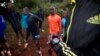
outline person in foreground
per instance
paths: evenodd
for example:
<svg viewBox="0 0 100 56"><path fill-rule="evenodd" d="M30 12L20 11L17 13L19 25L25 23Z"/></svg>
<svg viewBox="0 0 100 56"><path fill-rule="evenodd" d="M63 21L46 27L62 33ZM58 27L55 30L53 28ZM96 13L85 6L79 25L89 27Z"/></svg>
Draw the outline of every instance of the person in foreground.
<svg viewBox="0 0 100 56"><path fill-rule="evenodd" d="M11 56L12 56L12 55L9 49L8 44L6 41L5 36L5 32L4 32L6 28L6 24L3 16L0 14L0 55L3 56L7 56L5 55Z"/></svg>

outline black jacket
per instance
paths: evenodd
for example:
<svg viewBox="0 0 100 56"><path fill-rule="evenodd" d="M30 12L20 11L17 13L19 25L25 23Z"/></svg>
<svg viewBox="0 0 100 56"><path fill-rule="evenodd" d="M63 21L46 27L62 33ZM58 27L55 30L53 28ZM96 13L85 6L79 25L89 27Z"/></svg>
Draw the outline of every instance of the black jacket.
<svg viewBox="0 0 100 56"><path fill-rule="evenodd" d="M13 28L21 28L20 20L20 16L19 12L15 11L12 11L8 10L7 14L9 15L7 15L10 22Z"/></svg>
<svg viewBox="0 0 100 56"><path fill-rule="evenodd" d="M68 37L68 45L74 49L77 53L79 56L100 56L100 38L99 40L100 36L100 4L98 3L94 0L76 0L76 5L75 9L73 13L74 13L72 19L72 24L70 21L70 26L72 27L68 27L69 29L68 33L67 31Z"/></svg>
<svg viewBox="0 0 100 56"><path fill-rule="evenodd" d="M27 22L28 20L27 24L28 22L28 27L33 34L39 34L39 23L38 22L43 20L41 19L37 16L35 15L31 15L31 13L28 17L28 18Z"/></svg>

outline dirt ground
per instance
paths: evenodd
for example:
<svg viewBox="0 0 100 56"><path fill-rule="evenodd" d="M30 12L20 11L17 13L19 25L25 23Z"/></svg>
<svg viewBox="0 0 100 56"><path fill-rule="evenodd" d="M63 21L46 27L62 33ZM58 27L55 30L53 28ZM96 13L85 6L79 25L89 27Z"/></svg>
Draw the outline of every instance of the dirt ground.
<svg viewBox="0 0 100 56"><path fill-rule="evenodd" d="M9 42L10 49L12 53L13 56L39 56L37 52L36 54L36 48L35 50L36 47L33 40L32 41L32 37L31 36L28 40L29 44L27 48L25 50L24 47L24 43L23 38L21 38L22 42L22 45L20 46L18 46L17 42L18 42L17 38L11 27L12 26L8 26L6 31L7 33L6 32L7 40L8 44ZM47 19L44 21L43 28L45 31L46 32L41 32L40 46L42 47L41 51L42 49L42 55L45 56L49 56L49 52L48 51L50 47L48 47L50 46L46 44L48 35L48 28ZM55 55L54 54L54 56L55 56Z"/></svg>

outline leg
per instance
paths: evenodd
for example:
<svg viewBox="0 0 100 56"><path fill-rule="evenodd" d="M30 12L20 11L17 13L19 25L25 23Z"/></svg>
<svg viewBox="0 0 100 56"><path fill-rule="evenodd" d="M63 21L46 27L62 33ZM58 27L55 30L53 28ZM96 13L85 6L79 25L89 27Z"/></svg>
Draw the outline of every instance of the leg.
<svg viewBox="0 0 100 56"><path fill-rule="evenodd" d="M54 47L52 43L49 43L50 46L49 53L50 56L56 56L54 49Z"/></svg>
<svg viewBox="0 0 100 56"><path fill-rule="evenodd" d="M42 28L42 21L39 21L39 28L43 29Z"/></svg>
<svg viewBox="0 0 100 56"><path fill-rule="evenodd" d="M25 38L27 44L28 40L28 39L30 35L30 31L31 32L29 28L26 29L26 33L25 36L26 34Z"/></svg>
<svg viewBox="0 0 100 56"><path fill-rule="evenodd" d="M12 56L11 52L10 52L8 43L6 42L5 38L3 38L0 40L2 43L2 47L1 54L4 56L6 56L7 53L8 56Z"/></svg>
<svg viewBox="0 0 100 56"><path fill-rule="evenodd" d="M2 42L2 38L0 38L0 56L5 56L5 54L3 50L4 50L4 43Z"/></svg>
<svg viewBox="0 0 100 56"><path fill-rule="evenodd" d="M39 51L40 49L40 42L39 44L40 39L40 35L35 35L35 42L38 49Z"/></svg>
<svg viewBox="0 0 100 56"><path fill-rule="evenodd" d="M63 30L63 34L64 34L63 38L63 42L66 42L66 38L67 40L66 36L67 32L66 34L66 27L64 27Z"/></svg>
<svg viewBox="0 0 100 56"><path fill-rule="evenodd" d="M21 44L21 43L18 30L17 28L12 27L17 37L19 47Z"/></svg>
<svg viewBox="0 0 100 56"><path fill-rule="evenodd" d="M40 39L39 28L31 28L31 32L32 34L33 40L36 40L34 41L36 45L38 50L40 50L40 44L39 43Z"/></svg>
<svg viewBox="0 0 100 56"><path fill-rule="evenodd" d="M44 31L43 26L43 22L41 20L39 26L39 27L42 31L43 33Z"/></svg>
<svg viewBox="0 0 100 56"><path fill-rule="evenodd" d="M24 36L25 36L23 31L25 31L26 34L26 28L25 30L23 29L19 29L19 31L22 37L24 38Z"/></svg>
<svg viewBox="0 0 100 56"><path fill-rule="evenodd" d="M27 48L28 44L28 39L30 35L30 29L28 29L30 28L26 29L25 38L24 42L25 41L24 49L25 48Z"/></svg>
<svg viewBox="0 0 100 56"><path fill-rule="evenodd" d="M37 49L36 53L37 52L40 56L42 56L41 48L40 45L39 40L40 42L40 35L35 35L35 42Z"/></svg>
<svg viewBox="0 0 100 56"><path fill-rule="evenodd" d="M26 33L27 33L26 29L22 29L22 31L24 38L25 43L26 41Z"/></svg>
<svg viewBox="0 0 100 56"><path fill-rule="evenodd" d="M55 51L57 56L63 56L62 53L63 55L62 51L62 47L58 44L60 43L58 43L54 45L54 51Z"/></svg>

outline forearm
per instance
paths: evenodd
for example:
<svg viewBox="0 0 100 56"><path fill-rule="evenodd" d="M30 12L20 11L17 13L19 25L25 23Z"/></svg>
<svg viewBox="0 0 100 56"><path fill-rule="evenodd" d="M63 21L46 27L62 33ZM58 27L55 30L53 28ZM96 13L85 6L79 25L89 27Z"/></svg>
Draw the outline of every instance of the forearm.
<svg viewBox="0 0 100 56"><path fill-rule="evenodd" d="M42 21L42 19L35 15L32 17L38 20L38 21Z"/></svg>

